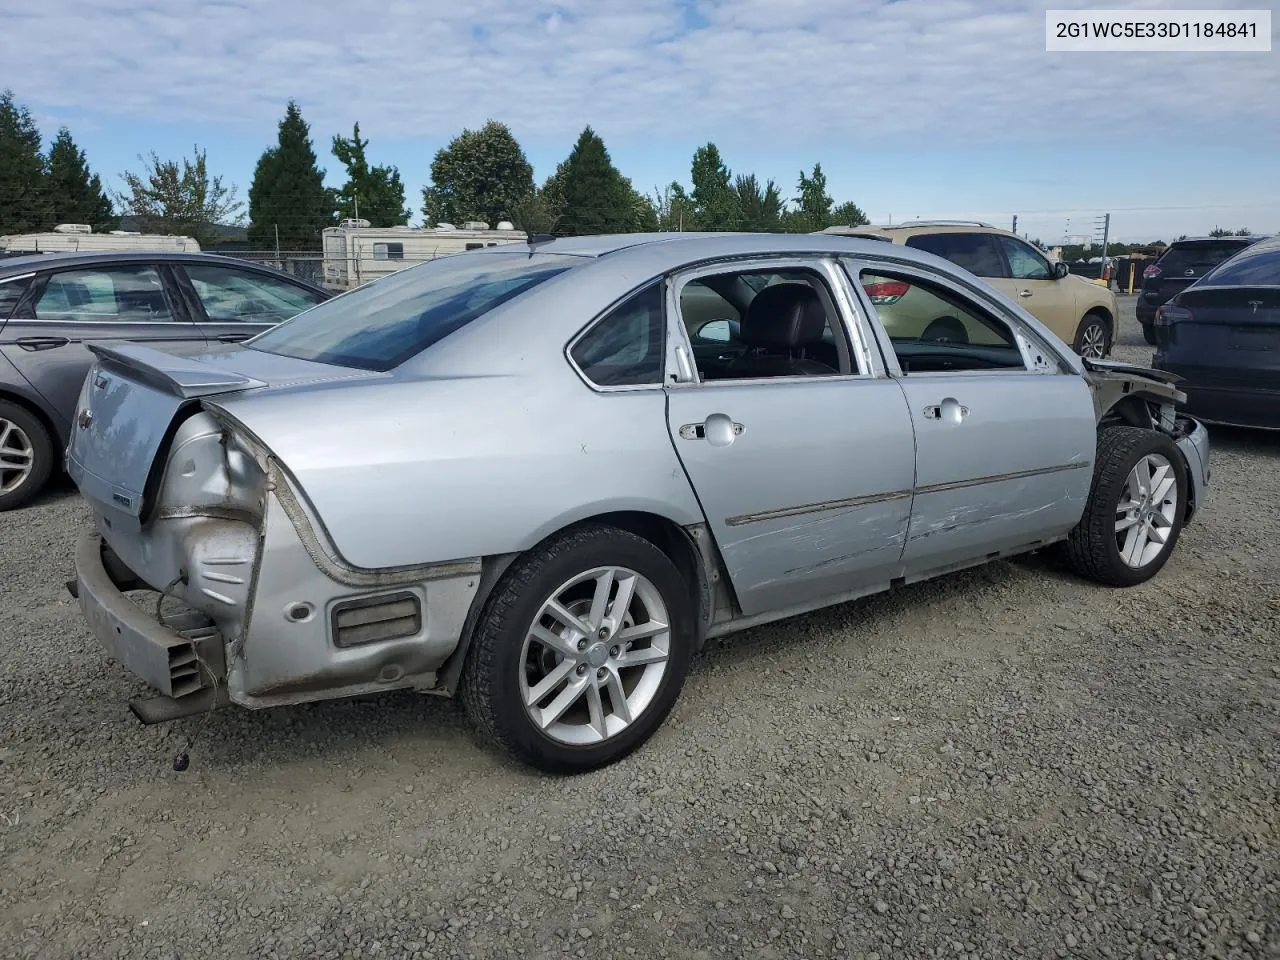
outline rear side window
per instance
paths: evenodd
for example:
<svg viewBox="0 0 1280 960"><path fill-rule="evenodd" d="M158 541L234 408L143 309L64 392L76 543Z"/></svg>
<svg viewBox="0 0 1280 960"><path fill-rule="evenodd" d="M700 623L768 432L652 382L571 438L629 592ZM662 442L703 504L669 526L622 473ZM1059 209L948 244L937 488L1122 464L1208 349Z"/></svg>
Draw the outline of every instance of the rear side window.
<svg viewBox="0 0 1280 960"><path fill-rule="evenodd" d="M482 256L445 256L397 272L321 304L246 342L247 346L266 352L308 360L375 371L392 369L491 310L583 261L564 255L494 254Z"/></svg>
<svg viewBox="0 0 1280 960"><path fill-rule="evenodd" d="M661 383L664 357L663 291L660 283L654 283L633 295L603 317L580 338L570 351L570 355L583 373L591 382L599 386L645 385Z"/></svg>
<svg viewBox="0 0 1280 960"><path fill-rule="evenodd" d="M1156 262L1164 274L1191 269L1197 272L1204 272L1244 249L1248 245L1237 242L1231 243L1205 243L1180 244L1176 243Z"/></svg>
<svg viewBox="0 0 1280 960"><path fill-rule="evenodd" d="M163 283L157 270L149 264L90 268L58 272L52 275L34 305L35 318L42 320L71 320L81 322L165 322L173 319Z"/></svg>
<svg viewBox="0 0 1280 960"><path fill-rule="evenodd" d="M7 281L0 281L0 323L8 319L30 283L30 276Z"/></svg>
<svg viewBox="0 0 1280 960"><path fill-rule="evenodd" d="M1269 250L1244 255L1230 262L1222 264L1219 268L1201 281L1201 285L1228 286L1280 286L1280 246Z"/></svg>
<svg viewBox="0 0 1280 960"><path fill-rule="evenodd" d="M992 235L981 233L940 233L936 234L918 234L907 239L905 246L920 249L944 258L979 277L994 278L1005 278L1009 274Z"/></svg>

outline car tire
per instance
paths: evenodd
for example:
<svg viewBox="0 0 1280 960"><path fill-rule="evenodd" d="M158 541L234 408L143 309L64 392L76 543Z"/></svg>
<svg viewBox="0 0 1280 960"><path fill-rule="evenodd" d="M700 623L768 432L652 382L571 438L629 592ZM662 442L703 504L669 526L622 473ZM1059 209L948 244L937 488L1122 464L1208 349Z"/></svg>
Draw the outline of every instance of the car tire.
<svg viewBox="0 0 1280 960"><path fill-rule="evenodd" d="M1083 317L1078 326L1072 347L1077 354L1101 360L1110 354L1112 345L1112 337L1110 324L1105 317L1097 313L1091 312Z"/></svg>
<svg viewBox="0 0 1280 960"><path fill-rule="evenodd" d="M1133 586L1149 580L1164 566L1177 544L1186 513L1188 482L1185 463L1172 439L1153 430L1126 426L1105 427L1099 434L1094 472L1084 514L1063 545L1068 564L1081 575L1110 586Z"/></svg>
<svg viewBox="0 0 1280 960"><path fill-rule="evenodd" d="M1147 344L1152 345L1156 345L1156 336L1153 324L1147 323L1142 323L1142 330L1144 339Z"/></svg>
<svg viewBox="0 0 1280 960"><path fill-rule="evenodd" d="M464 707L481 734L531 766L553 773L579 773L618 761L646 742L666 718L683 687L696 640L696 611L688 586L672 561L652 543L627 531L599 524L584 524L544 542L514 563L489 596L466 656L461 684ZM625 589L628 601L620 612L615 611Z"/></svg>
<svg viewBox="0 0 1280 960"><path fill-rule="evenodd" d="M0 400L0 512L15 509L26 504L43 489L52 472L54 463L54 445L49 432L41 421L26 408L8 401Z"/></svg>

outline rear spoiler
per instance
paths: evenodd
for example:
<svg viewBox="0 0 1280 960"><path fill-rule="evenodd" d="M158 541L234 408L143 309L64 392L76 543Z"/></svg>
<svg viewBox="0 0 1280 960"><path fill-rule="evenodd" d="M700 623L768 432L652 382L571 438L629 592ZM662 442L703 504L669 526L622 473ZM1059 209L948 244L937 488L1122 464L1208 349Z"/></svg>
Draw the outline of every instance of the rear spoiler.
<svg viewBox="0 0 1280 960"><path fill-rule="evenodd" d="M155 388L186 399L193 399L205 396L266 386L263 382L192 359L178 356L135 343L119 342L115 343L87 343L87 347L107 368L114 367L126 372L133 378Z"/></svg>

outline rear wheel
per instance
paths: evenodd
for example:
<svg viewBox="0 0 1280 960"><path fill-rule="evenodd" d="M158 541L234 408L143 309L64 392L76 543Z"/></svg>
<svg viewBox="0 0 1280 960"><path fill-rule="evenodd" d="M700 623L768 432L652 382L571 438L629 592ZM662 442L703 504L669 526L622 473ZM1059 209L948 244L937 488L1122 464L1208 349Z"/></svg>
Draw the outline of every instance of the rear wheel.
<svg viewBox="0 0 1280 960"><path fill-rule="evenodd" d="M42 489L52 472L54 457L54 446L49 433L40 420L24 408L8 401L0 400L0 511L10 510L26 504Z"/></svg>
<svg viewBox="0 0 1280 960"><path fill-rule="evenodd" d="M1090 312L1084 316L1078 327L1072 349L1079 355L1093 359L1102 359L1109 354L1111 347L1110 323L1100 314Z"/></svg>
<svg viewBox="0 0 1280 960"><path fill-rule="evenodd" d="M524 760L548 772L582 772L621 759L646 741L665 719L681 690L693 650L695 617L691 595L673 562L654 545L626 531L598 525L580 527L542 545L514 564L495 588L469 648L461 689L467 711L483 734Z"/></svg>
<svg viewBox="0 0 1280 960"><path fill-rule="evenodd" d="M1181 455L1171 438L1152 430L1117 425L1100 431L1093 479L1085 513L1065 543L1066 560L1079 574L1111 586L1132 586L1149 580L1164 566L1175 547L1183 524L1187 494L1187 475Z"/></svg>

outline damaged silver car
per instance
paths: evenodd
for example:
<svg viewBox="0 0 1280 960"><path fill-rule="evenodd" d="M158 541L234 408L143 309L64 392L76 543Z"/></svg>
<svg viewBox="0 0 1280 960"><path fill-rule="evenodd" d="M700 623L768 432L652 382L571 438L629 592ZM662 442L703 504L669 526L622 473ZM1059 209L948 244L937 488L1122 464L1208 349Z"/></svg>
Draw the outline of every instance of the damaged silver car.
<svg viewBox="0 0 1280 960"><path fill-rule="evenodd" d="M319 305L249 341L182 357L141 345L96 345L68 449L68 468L96 517L79 545L72 589L105 650L156 689L131 706L143 721L171 719L230 704L252 709L405 688L461 697L486 736L545 770L577 772L617 760L651 737L673 706L698 648L715 636L1051 545L1076 572L1103 584L1127 587L1150 579L1169 559L1183 526L1203 503L1209 473L1206 429L1180 413L1176 378L1145 369L1082 359L1019 306L968 272L925 252L847 237L679 234L531 240L433 260Z"/></svg>

